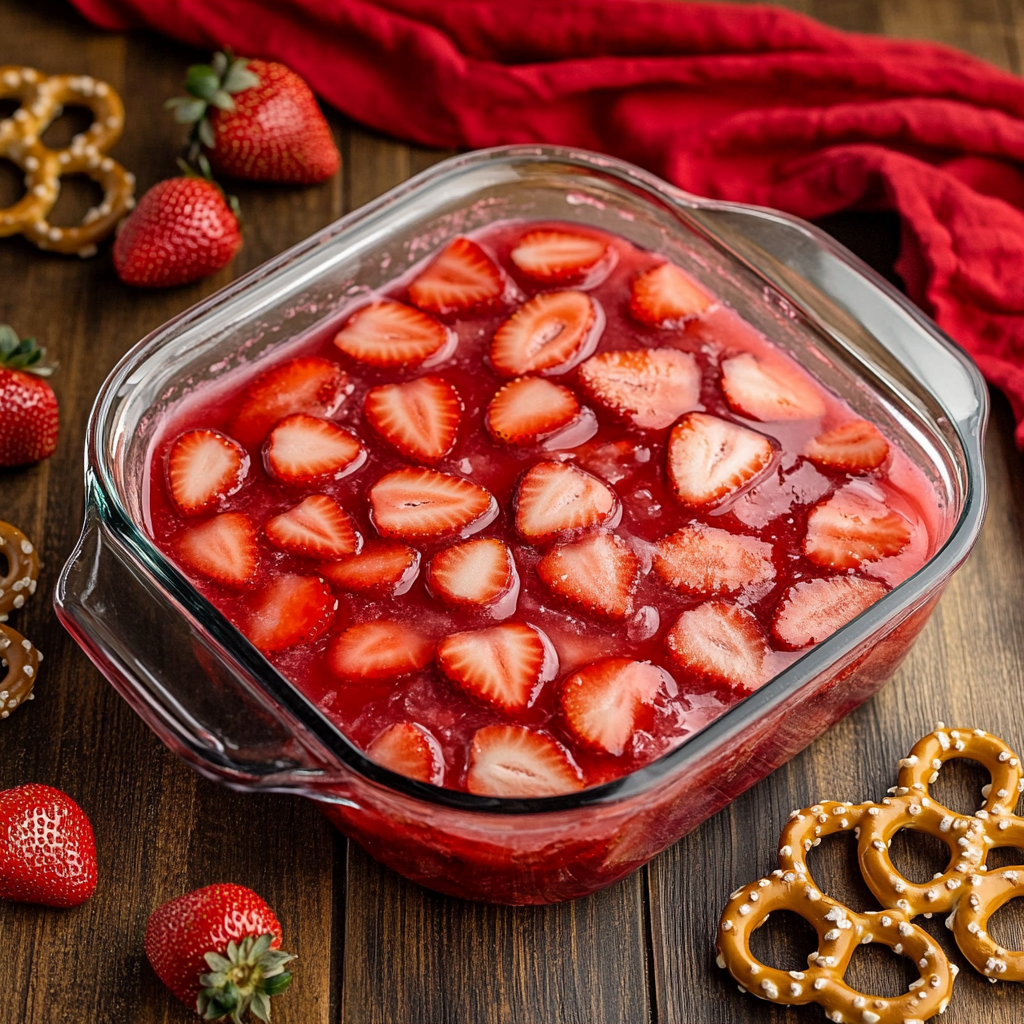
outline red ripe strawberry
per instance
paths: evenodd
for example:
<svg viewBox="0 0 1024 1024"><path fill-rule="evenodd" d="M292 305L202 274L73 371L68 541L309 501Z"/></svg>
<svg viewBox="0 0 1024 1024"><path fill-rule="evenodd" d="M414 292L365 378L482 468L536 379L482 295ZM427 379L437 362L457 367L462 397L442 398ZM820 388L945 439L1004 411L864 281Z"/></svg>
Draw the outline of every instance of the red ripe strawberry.
<svg viewBox="0 0 1024 1024"><path fill-rule="evenodd" d="M810 460L820 466L852 473L862 473L877 469L884 463L888 456L889 446L885 439L874 425L864 420L853 420L817 437L808 445L805 453Z"/></svg>
<svg viewBox="0 0 1024 1024"><path fill-rule="evenodd" d="M309 496L298 505L269 520L265 527L267 537L274 546L288 553L307 557L328 558L339 558L356 553L361 545L361 539L351 518L332 497L321 494Z"/></svg>
<svg viewBox="0 0 1024 1024"><path fill-rule="evenodd" d="M392 680L424 668L434 658L435 642L405 623L383 620L352 625L338 635L328 651L327 666L334 675L343 680Z"/></svg>
<svg viewBox="0 0 1024 1024"><path fill-rule="evenodd" d="M254 447L262 443L271 429L281 420L292 414L299 413L322 417L332 417L345 401L348 387L348 377L337 363L317 357L300 357L273 366L258 377L246 390L242 405L231 426L230 433L245 445Z"/></svg>
<svg viewBox="0 0 1024 1024"><path fill-rule="evenodd" d="M116 272L124 283L142 287L165 287L187 284L216 273L232 261L243 243L237 217L219 187L211 181L199 177L182 176L160 182L147 191L123 223L114 244L113 257Z"/></svg>
<svg viewBox="0 0 1024 1024"><path fill-rule="evenodd" d="M186 529L178 540L178 556L187 567L213 581L232 587L244 587L254 581L258 568L258 559L255 528L248 516L239 512L226 512Z"/></svg>
<svg viewBox="0 0 1024 1024"><path fill-rule="evenodd" d="M195 515L216 507L242 487L248 471L250 462L249 455L238 443L218 431L210 429L193 429L183 433L174 442L168 452L166 463L166 475L170 496L180 512L185 515Z"/></svg>
<svg viewBox="0 0 1024 1024"><path fill-rule="evenodd" d="M683 528L657 542L652 567L667 583L684 593L709 595L735 594L746 588L770 582L775 576L771 544L750 536L738 534L697 523Z"/></svg>
<svg viewBox="0 0 1024 1024"><path fill-rule="evenodd" d="M495 395L489 404L485 416L485 426L495 440L513 446L533 445L563 431L580 417L581 408L575 396L568 388L538 377L520 377L503 386Z"/></svg>
<svg viewBox="0 0 1024 1024"><path fill-rule="evenodd" d="M514 600L519 588L519 579L512 553L499 539L483 538L467 541L448 547L433 557L427 567L426 580L431 593L450 605L471 607L492 605L515 591L511 602L501 602L506 615L514 611Z"/></svg>
<svg viewBox="0 0 1024 1024"><path fill-rule="evenodd" d="M414 461L435 463L449 454L455 443L463 409L461 399L453 386L440 377L424 377L407 383L385 385L371 389L366 396L363 413L370 425L405 457Z"/></svg>
<svg viewBox="0 0 1024 1024"><path fill-rule="evenodd" d="M632 286L629 309L635 319L651 327L676 327L685 320L705 312L712 304L712 299L686 274L673 264L665 263L638 276Z"/></svg>
<svg viewBox="0 0 1024 1024"><path fill-rule="evenodd" d="M196 1010L204 1020L218 1020L230 1014L233 1021L240 1021L248 1009L262 1021L270 1021L270 998L287 990L292 976L283 967L295 957L280 950L282 931L278 919L266 902L250 889L234 884L215 884L182 895L158 907L149 918L145 938L146 954L156 974L178 999Z"/></svg>
<svg viewBox="0 0 1024 1024"><path fill-rule="evenodd" d="M400 596L409 590L417 577L420 563L420 553L403 543L379 542L368 542L359 553L339 560L321 564L320 571L330 582L343 589L371 595L390 596Z"/></svg>
<svg viewBox="0 0 1024 1024"><path fill-rule="evenodd" d="M911 532L908 521L871 496L853 489L854 484L835 493L830 499L815 506L808 518L804 552L815 564L834 569L854 569L863 563L898 554L910 542Z"/></svg>
<svg viewBox="0 0 1024 1024"><path fill-rule="evenodd" d="M295 413L279 421L268 437L264 452L264 463L268 472L279 481L292 485L299 486L343 478L359 469L366 462L367 454L361 443L353 434L330 421L304 413Z"/></svg>
<svg viewBox="0 0 1024 1024"><path fill-rule="evenodd" d="M63 792L45 785L29 784L0 792L0 899L59 907L79 906L91 897L98 883L94 834L88 818L79 806Z"/></svg>
<svg viewBox="0 0 1024 1024"><path fill-rule="evenodd" d="M305 81L283 64L254 59L232 59L223 53L216 53L210 65L190 66L185 84L190 96L169 101L179 123L193 124L193 150L203 145L218 174L251 180L301 184L319 183L337 173L341 159L328 125L312 93Z"/></svg>
<svg viewBox="0 0 1024 1024"><path fill-rule="evenodd" d="M511 798L528 798L561 795L583 789L582 774L562 745L543 733L518 725L491 725L478 730L471 740L466 788L477 795Z"/></svg>
<svg viewBox="0 0 1024 1024"><path fill-rule="evenodd" d="M525 303L496 330L490 346L490 359L495 370L504 377L516 377L528 373L557 374L566 372L592 352L597 343L603 321L593 300L581 291L561 291L539 294Z"/></svg>
<svg viewBox="0 0 1024 1024"><path fill-rule="evenodd" d="M373 523L383 537L411 540L431 537L466 536L485 528L497 515L499 506L487 490L467 480L429 469L404 468L385 475L371 487L368 495Z"/></svg>
<svg viewBox="0 0 1024 1024"><path fill-rule="evenodd" d="M807 580L790 587L779 602L773 619L772 632L776 640L787 649L798 650L823 641L879 600L889 591L881 582L850 576L837 576L832 578Z"/></svg>
<svg viewBox="0 0 1024 1024"><path fill-rule="evenodd" d="M667 649L678 668L695 677L719 686L732 687L749 693L764 683L764 663L769 645L755 616L745 609L723 601L710 601L682 613L666 636Z"/></svg>
<svg viewBox="0 0 1024 1024"><path fill-rule="evenodd" d="M409 285L409 300L422 311L437 314L449 314L492 303L501 298L505 290L505 283L501 272L495 263L478 244L466 238L459 237L453 240Z"/></svg>
<svg viewBox="0 0 1024 1024"><path fill-rule="evenodd" d="M622 350L604 352L594 356L582 364L578 371L580 385L591 398L620 418L631 422L640 429L661 429L670 425L681 415L697 406L700 396L701 375L693 356L675 349Z"/></svg>
<svg viewBox="0 0 1024 1024"><path fill-rule="evenodd" d="M543 543L557 539L571 539L572 535L592 528L609 524L617 515L620 507L616 495L600 480L570 463L543 461L534 465L521 479L516 497L516 529L523 538L532 543Z"/></svg>
<svg viewBox="0 0 1024 1024"><path fill-rule="evenodd" d="M436 739L422 726L409 722L399 722L387 729L376 737L367 749L367 756L382 766L412 779L442 786L444 778L444 763L442 750Z"/></svg>
<svg viewBox="0 0 1024 1024"><path fill-rule="evenodd" d="M562 685L560 701L566 721L576 738L586 746L616 756L621 756L632 737L642 706L651 704L665 688L667 673L648 662L633 661L625 658L610 658L586 666L567 678Z"/></svg>
<svg viewBox="0 0 1024 1024"><path fill-rule="evenodd" d="M250 641L266 655L277 653L301 643L310 642L325 633L332 623L339 602L322 578L287 574L272 579L260 592L258 601L254 603L244 629Z"/></svg>
<svg viewBox="0 0 1024 1024"><path fill-rule="evenodd" d="M826 407L818 388L795 365L778 358L770 360L746 352L723 360L721 367L721 385L730 406L739 414L762 421L814 419L825 415Z"/></svg>
<svg viewBox="0 0 1024 1024"><path fill-rule="evenodd" d="M456 336L433 318L414 308L389 299L374 301L356 310L347 320L335 337L334 344L344 353L354 359L376 367L409 368L420 364L440 362L453 351L456 343Z"/></svg>
<svg viewBox="0 0 1024 1024"><path fill-rule="evenodd" d="M520 710L529 706L543 683L553 678L557 671L557 656L550 641L537 627L514 621L483 629L456 633L443 639L437 646L437 662L445 675L471 696L504 711Z"/></svg>
<svg viewBox="0 0 1024 1024"><path fill-rule="evenodd" d="M603 262L608 251L608 243L599 237L561 230L542 229L527 232L510 252L510 258L517 268L533 281L547 285L559 285L580 284Z"/></svg>
<svg viewBox="0 0 1024 1024"><path fill-rule="evenodd" d="M537 573L553 593L589 613L615 620L623 620L633 612L633 598L639 579L640 562L637 556L622 539L606 531L601 531L574 543L553 548L539 561Z"/></svg>
<svg viewBox="0 0 1024 1024"><path fill-rule="evenodd" d="M732 497L764 475L773 461L775 450L771 441L765 436L738 424L704 413L693 412L684 416L671 432L668 448L668 475L676 498L684 505L705 509L711 508Z"/></svg>
<svg viewBox="0 0 1024 1024"><path fill-rule="evenodd" d="M19 466L39 461L52 455L56 448L59 419L57 400L51 387L42 378L52 373L52 368L43 364L45 350L39 348L32 338L21 339L9 325L0 324L0 467Z"/></svg>

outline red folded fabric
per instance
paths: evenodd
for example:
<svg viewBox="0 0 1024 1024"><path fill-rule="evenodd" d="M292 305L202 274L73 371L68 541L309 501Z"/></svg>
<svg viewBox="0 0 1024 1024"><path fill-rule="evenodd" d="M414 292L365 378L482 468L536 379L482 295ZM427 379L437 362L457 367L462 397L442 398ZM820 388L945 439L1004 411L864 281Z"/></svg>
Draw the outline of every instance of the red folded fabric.
<svg viewBox="0 0 1024 1024"><path fill-rule="evenodd" d="M1024 81L948 47L838 32L794 13L772 7L655 0L224 0L71 0L88 18L110 29L147 27L201 47L230 46L238 53L282 60L303 75L320 95L350 117L382 132L429 146L474 147L542 140L621 155L700 195L778 207L814 219L849 207L897 210L904 226L899 271L912 297L975 358L986 377L1008 395L1018 421L1017 440L1024 447L1024 121Z"/></svg>

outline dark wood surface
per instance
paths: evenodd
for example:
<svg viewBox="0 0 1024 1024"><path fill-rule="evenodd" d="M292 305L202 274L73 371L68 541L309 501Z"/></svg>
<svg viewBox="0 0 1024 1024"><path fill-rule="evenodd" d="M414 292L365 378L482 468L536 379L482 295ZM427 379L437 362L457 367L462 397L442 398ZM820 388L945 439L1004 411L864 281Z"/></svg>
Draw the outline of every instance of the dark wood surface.
<svg viewBox="0 0 1024 1024"><path fill-rule="evenodd" d="M790 809L827 798L878 799L893 782L896 761L936 720L981 726L1024 748L1024 534L1024 459L1014 447L1008 406L998 395L987 447L992 506L982 538L895 680L877 697L786 766L629 879L589 899L551 908L496 908L443 898L405 882L338 835L310 804L294 798L236 795L198 777L166 751L99 675L58 624L46 596L30 602L15 624L47 654L34 702L0 724L0 789L36 780L64 788L84 806L98 834L101 883L93 900L69 912L0 903L0 1024L146 1024L196 1019L165 991L144 961L143 936L148 913L162 901L199 885L228 880L254 887L276 908L299 962L295 986L274 1011L281 1024L492 1022L610 1024L820 1021L817 1007L779 1012L740 993L713 964L713 928L728 892L772 867L778 831ZM192 287L148 295L119 285L105 252L91 262L43 255L20 240L0 240L0 319L42 339L62 365L55 383L64 420L58 453L39 467L0 473L0 518L20 524L44 552L42 593L47 595L78 534L83 497L81 445L93 395L122 352L154 327L247 270L447 154L414 149L371 135L329 113L345 161L342 175L319 188L238 188L247 219L245 248L230 270ZM138 175L140 192L173 172L179 132L160 106L178 90L183 68L200 54L159 38L98 33L56 0L0 0L0 62L100 76L123 93L129 126L114 155ZM1024 0L795 0L787 5L847 29L940 39L1018 72L1024 33ZM965 969L944 1022L1004 1024L1024 1020L1024 988L987 982ZM814 852L810 865L821 886L858 908L872 905L852 867L851 847L835 839ZM883 262L895 246L892 221L846 216L829 225ZM871 946L858 955L849 978L872 991L907 983L901 966ZM798 966L812 946L807 934L769 924L762 933L763 955ZM946 772L938 795L970 808L980 780L965 770ZM1014 903L994 920L993 932L1008 948L1024 947L1024 910ZM69 188L56 221L70 223L88 204L88 189ZM909 871L925 877L933 851L926 844L898 851ZM14 196L17 178L0 160L0 207ZM926 925L960 967L966 965L936 918ZM73 130L66 124L52 128L54 145Z"/></svg>

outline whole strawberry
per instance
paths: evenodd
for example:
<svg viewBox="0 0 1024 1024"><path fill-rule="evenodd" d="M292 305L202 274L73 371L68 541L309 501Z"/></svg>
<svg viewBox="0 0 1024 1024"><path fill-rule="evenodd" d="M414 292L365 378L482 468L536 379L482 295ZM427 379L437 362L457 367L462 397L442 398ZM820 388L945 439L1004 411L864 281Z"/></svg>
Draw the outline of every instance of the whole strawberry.
<svg viewBox="0 0 1024 1024"><path fill-rule="evenodd" d="M234 59L223 53L215 54L210 64L189 67L185 84L190 96L169 100L179 122L193 124L193 152L204 146L216 174L259 181L310 184L326 180L338 171L341 159L326 120L306 82L283 64L255 59Z"/></svg>
<svg viewBox="0 0 1024 1024"><path fill-rule="evenodd" d="M157 975L182 1002L194 1007L204 1020L217 1020L227 1016L237 1024L248 1008L262 1021L270 1021L270 998L286 990L292 978L283 966L295 957L279 950L282 937L281 926L272 909L254 891L235 884L218 884L201 888L163 904L149 918L145 940L146 953Z"/></svg>
<svg viewBox="0 0 1024 1024"><path fill-rule="evenodd" d="M63 792L45 785L30 784L0 792L0 898L59 907L77 906L91 897L97 884L97 871L94 834L88 818L79 806Z"/></svg>
<svg viewBox="0 0 1024 1024"><path fill-rule="evenodd" d="M0 467L18 466L48 458L56 448L59 420L57 400L51 387L41 378L52 373L52 368L43 364L45 350L38 347L32 337L21 340L11 326L0 324Z"/></svg>

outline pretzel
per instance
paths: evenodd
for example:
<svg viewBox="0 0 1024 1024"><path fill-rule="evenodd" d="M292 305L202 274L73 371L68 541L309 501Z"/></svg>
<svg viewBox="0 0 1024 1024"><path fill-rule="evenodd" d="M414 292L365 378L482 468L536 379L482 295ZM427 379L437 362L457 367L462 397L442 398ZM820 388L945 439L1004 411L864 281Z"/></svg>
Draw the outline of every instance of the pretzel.
<svg viewBox="0 0 1024 1024"><path fill-rule="evenodd" d="M25 534L10 524L0 521L0 556L7 561L7 574L0 578L0 623L6 622L9 613L23 606L27 598L35 593L39 571L39 559L36 550Z"/></svg>
<svg viewBox="0 0 1024 1024"><path fill-rule="evenodd" d="M0 121L0 156L11 160L23 171L26 194L14 205L0 210L0 237L22 234L41 249L87 257L95 255L98 243L111 234L124 214L134 206L134 176L105 154L120 138L124 125L124 107L118 94L106 83L87 76L60 75L49 77L29 67L0 66L0 99L20 99L20 105L10 117ZM59 197L62 176L84 173L103 188L104 197L100 205L89 210L80 226L64 228L51 225L47 219ZM69 147L54 151L43 145L39 138L60 114L65 104L88 107L95 119L87 130L75 136Z"/></svg>
<svg viewBox="0 0 1024 1024"><path fill-rule="evenodd" d="M5 667L6 671L0 682L0 719L5 719L24 701L34 699L33 688L42 655L29 641L9 626L0 625L0 667Z"/></svg>

